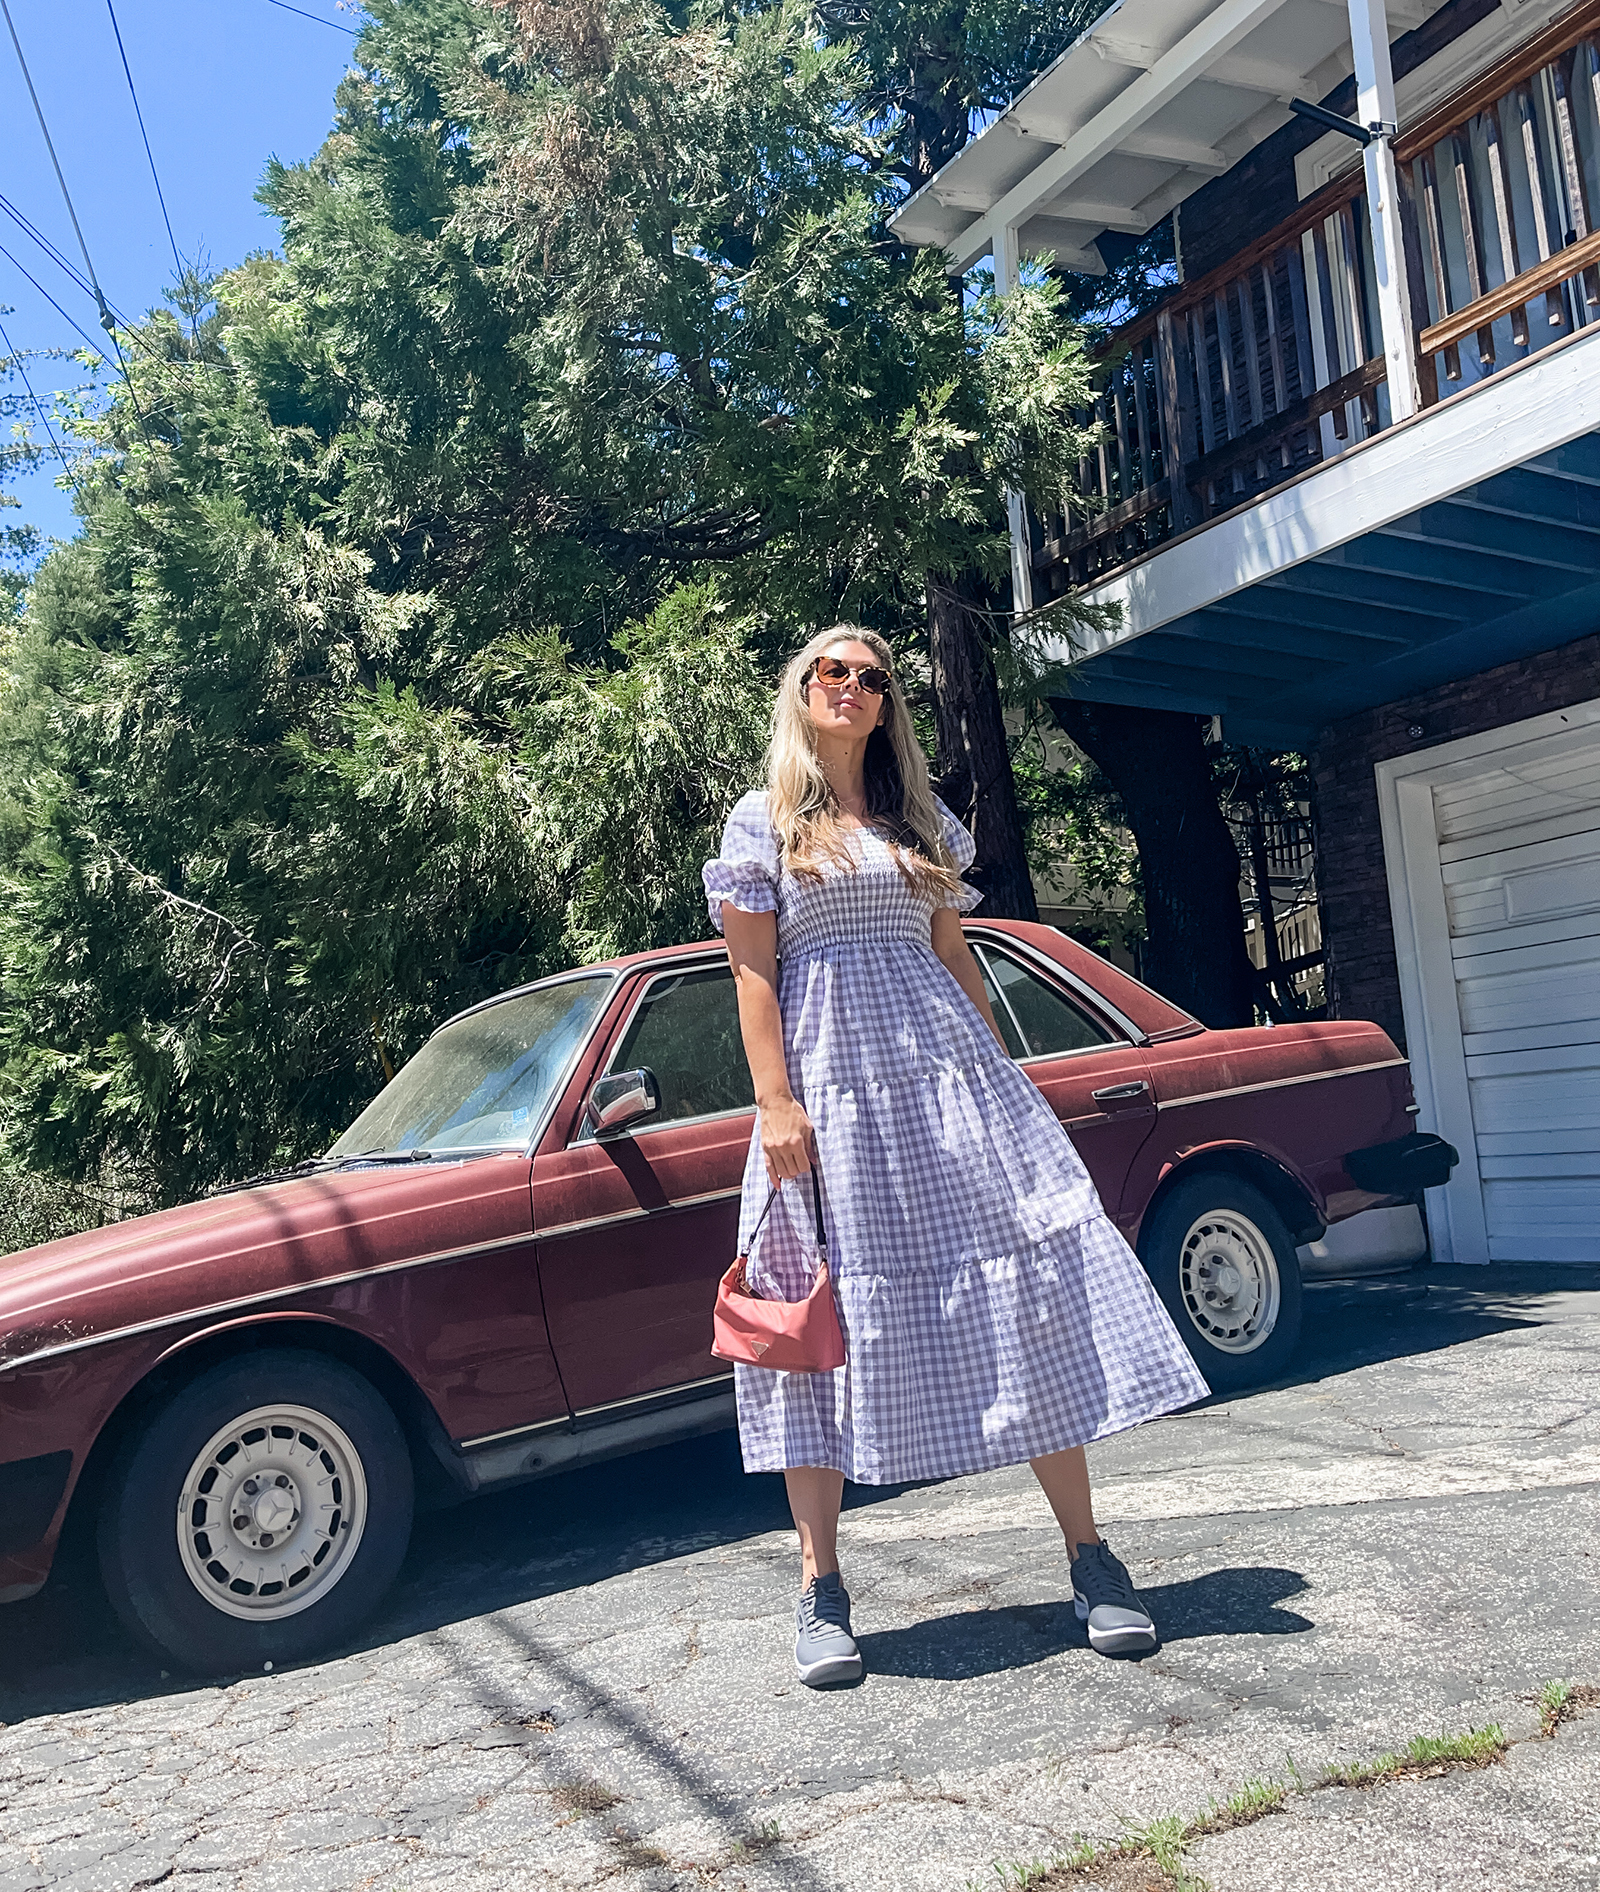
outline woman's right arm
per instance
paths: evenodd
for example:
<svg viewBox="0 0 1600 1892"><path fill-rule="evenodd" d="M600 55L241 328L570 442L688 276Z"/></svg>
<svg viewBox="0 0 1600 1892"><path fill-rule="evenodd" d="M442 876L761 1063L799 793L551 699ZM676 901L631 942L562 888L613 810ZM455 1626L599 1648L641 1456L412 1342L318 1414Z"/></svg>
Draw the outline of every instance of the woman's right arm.
<svg viewBox="0 0 1600 1892"><path fill-rule="evenodd" d="M758 1105L763 1153L770 1181L774 1184L810 1169L814 1144L812 1125L789 1085L777 991L776 916L773 912L747 912L726 902L722 906L723 928L736 987L742 1038Z"/></svg>

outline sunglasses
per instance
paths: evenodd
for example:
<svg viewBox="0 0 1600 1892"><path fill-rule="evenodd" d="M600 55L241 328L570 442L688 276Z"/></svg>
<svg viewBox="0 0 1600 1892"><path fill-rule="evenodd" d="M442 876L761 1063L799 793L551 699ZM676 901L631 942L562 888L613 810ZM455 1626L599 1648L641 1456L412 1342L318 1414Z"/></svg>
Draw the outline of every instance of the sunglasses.
<svg viewBox="0 0 1600 1892"><path fill-rule="evenodd" d="M825 657L818 660L813 667L812 678L828 688L839 688L853 678L863 690L870 694L881 697L887 692L891 680L889 672L877 666L850 666L835 658Z"/></svg>

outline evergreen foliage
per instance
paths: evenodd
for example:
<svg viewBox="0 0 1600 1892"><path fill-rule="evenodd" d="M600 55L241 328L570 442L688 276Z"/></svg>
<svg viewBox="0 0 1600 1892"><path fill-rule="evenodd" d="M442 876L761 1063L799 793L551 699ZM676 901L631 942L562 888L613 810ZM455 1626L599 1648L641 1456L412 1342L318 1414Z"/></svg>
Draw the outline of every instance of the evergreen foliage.
<svg viewBox="0 0 1600 1892"><path fill-rule="evenodd" d="M884 164L910 191L920 187L963 146L973 126L998 113L1101 15L1108 0L817 0L816 14L829 38L856 51L865 77L855 94L864 117L879 136Z"/></svg>
<svg viewBox="0 0 1600 1892"><path fill-rule="evenodd" d="M7 520L5 515L16 511L21 503L5 489L18 472L36 464L41 454L32 434L34 419L32 404L20 383L19 361L0 354L0 502L0 651L9 635L9 625L21 609L28 569L41 544L37 531L23 523ZM10 312L0 308L0 316Z"/></svg>
<svg viewBox="0 0 1600 1892"><path fill-rule="evenodd" d="M775 662L810 626L850 613L884 627L919 673L920 595L928 575L1004 562L1004 487L1059 490L1082 446L1065 414L1085 396L1085 363L1052 284L961 302L931 260L885 240L883 218L899 194L867 56L793 4L669 7L650 0L376 0L328 142L308 165L269 167L261 195L282 228L283 252L183 286L125 342L144 424L116 389L86 429L85 531L45 560L0 670L0 1149L9 1160L160 1203L322 1147L444 1015L486 994L579 960L706 932L697 874L730 803L756 777Z"/></svg>

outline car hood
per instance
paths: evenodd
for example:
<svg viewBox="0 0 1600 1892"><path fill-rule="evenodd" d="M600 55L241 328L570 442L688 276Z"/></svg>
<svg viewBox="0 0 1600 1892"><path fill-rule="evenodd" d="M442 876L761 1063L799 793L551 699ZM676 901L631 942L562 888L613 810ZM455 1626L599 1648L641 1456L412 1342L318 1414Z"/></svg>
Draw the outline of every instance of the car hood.
<svg viewBox="0 0 1600 1892"><path fill-rule="evenodd" d="M527 1222L528 1160L517 1152L468 1161L345 1171L287 1179L145 1215L0 1257L0 1363L88 1337L341 1277L400 1259L467 1246L477 1237L512 1233Z"/></svg>

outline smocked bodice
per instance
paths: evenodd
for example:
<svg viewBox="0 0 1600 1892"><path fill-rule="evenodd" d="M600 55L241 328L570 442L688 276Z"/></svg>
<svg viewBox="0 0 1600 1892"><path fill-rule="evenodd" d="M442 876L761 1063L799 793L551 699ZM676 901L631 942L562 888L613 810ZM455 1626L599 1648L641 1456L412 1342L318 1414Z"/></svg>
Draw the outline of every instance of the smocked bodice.
<svg viewBox="0 0 1600 1892"><path fill-rule="evenodd" d="M795 875L782 865L764 791L753 791L736 804L725 829L721 855L703 868L710 917L720 933L724 902L747 912L775 912L779 955L786 965L835 947L903 942L929 947L933 912L946 905L968 911L982 896L969 886L952 896L920 891L902 872L888 843L875 830L857 830L851 835L852 867L825 863L818 874ZM946 841L958 870L964 871L974 858L974 843L962 824L940 803L938 809Z"/></svg>

